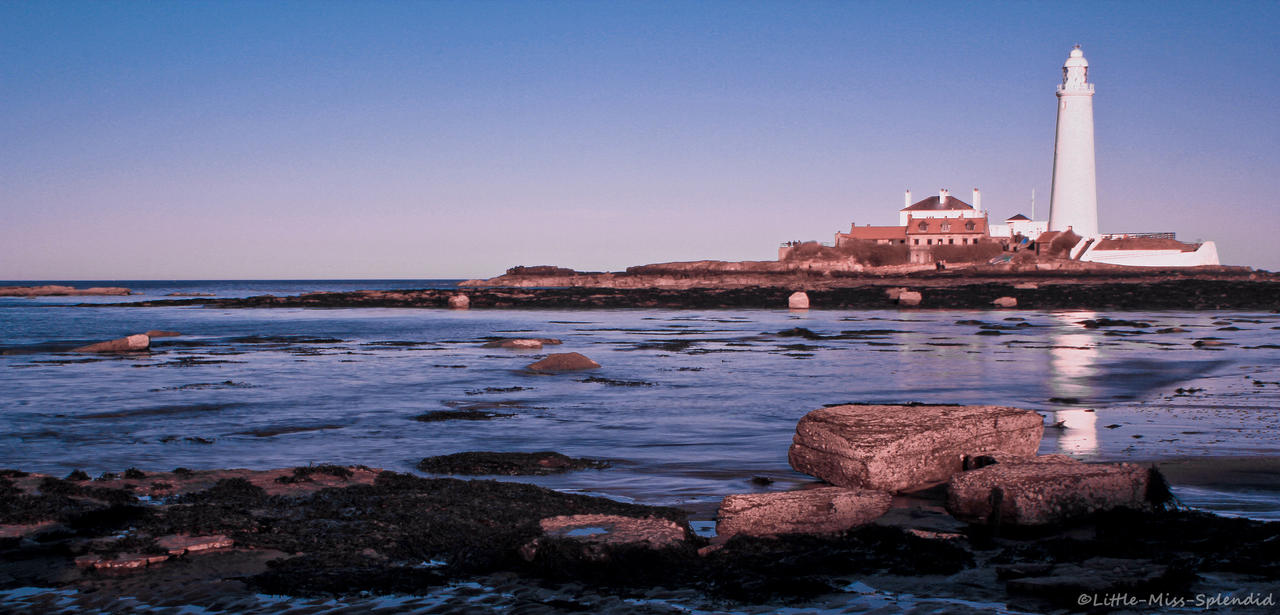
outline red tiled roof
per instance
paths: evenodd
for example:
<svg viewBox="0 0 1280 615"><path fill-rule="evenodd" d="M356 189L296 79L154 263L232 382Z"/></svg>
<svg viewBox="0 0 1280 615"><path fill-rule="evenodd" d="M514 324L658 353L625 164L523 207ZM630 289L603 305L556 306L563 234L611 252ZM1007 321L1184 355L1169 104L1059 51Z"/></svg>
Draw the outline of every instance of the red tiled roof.
<svg viewBox="0 0 1280 615"><path fill-rule="evenodd" d="M986 218L918 218L910 217L905 230L907 235L937 234L984 234L988 232ZM942 230L945 223L947 226L946 230ZM972 223L972 228L968 227Z"/></svg>
<svg viewBox="0 0 1280 615"><path fill-rule="evenodd" d="M925 198L899 211L934 211L957 210L973 210L972 206L953 196L949 196L945 204L941 201L939 196Z"/></svg>
<svg viewBox="0 0 1280 615"><path fill-rule="evenodd" d="M842 236L851 239L874 240L902 240L906 238L906 232L905 227L899 226L865 226L861 227L853 226L848 233L841 233Z"/></svg>

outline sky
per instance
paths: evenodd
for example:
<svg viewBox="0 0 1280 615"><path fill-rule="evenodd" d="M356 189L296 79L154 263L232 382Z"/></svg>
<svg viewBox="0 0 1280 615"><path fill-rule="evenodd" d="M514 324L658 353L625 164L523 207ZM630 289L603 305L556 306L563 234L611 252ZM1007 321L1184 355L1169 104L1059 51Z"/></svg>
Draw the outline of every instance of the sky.
<svg viewBox="0 0 1280 615"><path fill-rule="evenodd" d="M783 240L828 240L851 224L896 224L906 188L919 200L944 188L967 202L974 186L995 221L1020 212L1047 219L1060 69L1074 43L1082 44L1096 88L1094 103L1100 227L1103 232L1176 232L1182 241L1214 240L1224 263L1280 270L1280 201L1271 185L1280 171L1280 2L496 2L23 2L0 2L0 280L57 280L490 277L512 266L549 264L590 271L681 260L772 260Z"/></svg>

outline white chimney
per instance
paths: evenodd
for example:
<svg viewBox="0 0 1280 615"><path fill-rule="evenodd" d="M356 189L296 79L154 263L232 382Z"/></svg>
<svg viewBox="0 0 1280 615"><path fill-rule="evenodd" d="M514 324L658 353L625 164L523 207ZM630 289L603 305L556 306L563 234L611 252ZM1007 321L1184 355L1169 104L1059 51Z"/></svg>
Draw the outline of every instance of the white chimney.
<svg viewBox="0 0 1280 615"><path fill-rule="evenodd" d="M973 191L972 205L975 210L981 210L981 196L979 188L974 188Z"/></svg>
<svg viewBox="0 0 1280 615"><path fill-rule="evenodd" d="M913 204L911 198L911 191L906 189L904 200L904 207L909 207Z"/></svg>
<svg viewBox="0 0 1280 615"><path fill-rule="evenodd" d="M945 189L939 189L939 200L941 204L945 205L949 196L949 190Z"/></svg>

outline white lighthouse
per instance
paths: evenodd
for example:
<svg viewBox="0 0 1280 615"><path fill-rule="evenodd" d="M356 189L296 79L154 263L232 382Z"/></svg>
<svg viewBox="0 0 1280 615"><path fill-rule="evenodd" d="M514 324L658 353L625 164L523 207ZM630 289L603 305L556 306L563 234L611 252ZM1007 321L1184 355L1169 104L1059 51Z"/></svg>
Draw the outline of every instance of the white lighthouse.
<svg viewBox="0 0 1280 615"><path fill-rule="evenodd" d="M1089 238L1098 236L1098 225L1092 99L1095 87L1087 81L1088 63L1078 44L1071 52L1063 68L1063 83L1057 87L1058 107L1049 225L1049 231L1065 231L1069 227L1078 235Z"/></svg>

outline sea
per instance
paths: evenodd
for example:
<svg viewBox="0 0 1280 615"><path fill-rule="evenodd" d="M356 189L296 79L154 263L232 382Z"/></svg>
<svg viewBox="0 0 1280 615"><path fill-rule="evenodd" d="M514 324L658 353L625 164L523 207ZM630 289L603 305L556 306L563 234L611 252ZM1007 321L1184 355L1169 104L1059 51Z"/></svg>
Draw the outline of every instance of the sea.
<svg viewBox="0 0 1280 615"><path fill-rule="evenodd" d="M144 470L287 467L319 463L358 464L413 474L424 457L467 451L551 451L612 461L607 469L519 479L567 492L687 509L700 533L711 533L716 506L726 494L797 488L814 480L789 468L786 455L798 420L812 410L839 403L927 403L1008 405L1041 412L1047 425L1040 451L1094 462L1280 457L1280 313L1228 311L845 310L729 309L497 309L134 307L105 305L201 293L221 298L365 289L454 288L459 280L105 281L0 282L5 285L125 286L135 293L126 297L0 298L0 467L64 475L77 468L94 475L135 467ZM1226 515L1280 521L1280 494L1273 481L1213 481L1172 482L1182 504ZM154 338L149 353L98 356L69 352L72 347L150 330L171 330L182 335ZM550 352L580 352L603 366L589 372L538 374L524 368ZM533 351L485 347L494 338L554 338L563 343ZM489 412L491 419L423 422L415 417L441 410ZM1100 318L1121 322L1094 328L1085 325Z"/></svg>

